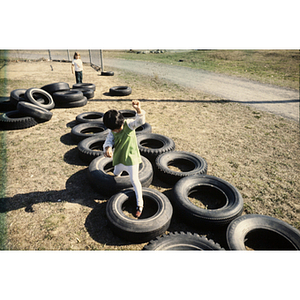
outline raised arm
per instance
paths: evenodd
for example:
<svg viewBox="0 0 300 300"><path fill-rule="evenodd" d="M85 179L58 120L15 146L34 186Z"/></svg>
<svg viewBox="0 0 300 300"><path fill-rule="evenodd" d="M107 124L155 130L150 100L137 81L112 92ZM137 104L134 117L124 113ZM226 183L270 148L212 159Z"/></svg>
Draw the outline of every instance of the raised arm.
<svg viewBox="0 0 300 300"><path fill-rule="evenodd" d="M132 130L134 130L145 123L145 111L141 109L141 105L139 100L132 100L132 105L135 110L136 110L137 114L135 119L133 120L127 120L129 128Z"/></svg>

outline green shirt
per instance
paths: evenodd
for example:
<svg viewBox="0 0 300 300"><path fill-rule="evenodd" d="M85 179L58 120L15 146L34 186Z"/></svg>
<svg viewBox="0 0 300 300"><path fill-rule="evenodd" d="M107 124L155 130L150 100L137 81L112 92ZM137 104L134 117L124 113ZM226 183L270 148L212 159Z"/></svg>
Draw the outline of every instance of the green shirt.
<svg viewBox="0 0 300 300"><path fill-rule="evenodd" d="M131 130L128 126L126 120L125 120L123 128L124 129L117 133L112 132L114 137L114 145L113 162L113 166L117 165L117 164L121 163L128 166L139 164L142 162L140 154L137 143L136 135L135 130Z"/></svg>

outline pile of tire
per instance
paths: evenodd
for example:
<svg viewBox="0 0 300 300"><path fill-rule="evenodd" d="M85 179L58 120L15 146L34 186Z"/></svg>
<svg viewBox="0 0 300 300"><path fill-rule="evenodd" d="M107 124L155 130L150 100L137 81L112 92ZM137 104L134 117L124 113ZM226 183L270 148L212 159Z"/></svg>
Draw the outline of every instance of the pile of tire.
<svg viewBox="0 0 300 300"><path fill-rule="evenodd" d="M41 89L37 88L31 88L29 89L18 89L11 91L10 96L10 103L13 110L3 113L0 117L0 128L6 130L23 129L35 126L39 123L49 121L52 117L52 113L50 110L54 108L55 104L51 95L47 92Z"/></svg>
<svg viewBox="0 0 300 300"><path fill-rule="evenodd" d="M84 106L87 104L88 100L94 97L94 92L96 88L95 84L90 83L86 83L74 84L71 89L68 83L62 82L57 82L59 83L54 83L46 85L41 88L49 93L53 98L56 107L61 108L71 108Z"/></svg>
<svg viewBox="0 0 300 300"><path fill-rule="evenodd" d="M94 97L95 85L91 83L74 84L71 89L68 83L62 82L57 82L46 85L40 88L18 89L11 91L9 101L5 101L5 111L7 111L0 116L0 129L6 130L23 129L35 126L39 123L49 121L52 117L53 113L49 111L55 108L67 108L80 107L86 105L88 100Z"/></svg>

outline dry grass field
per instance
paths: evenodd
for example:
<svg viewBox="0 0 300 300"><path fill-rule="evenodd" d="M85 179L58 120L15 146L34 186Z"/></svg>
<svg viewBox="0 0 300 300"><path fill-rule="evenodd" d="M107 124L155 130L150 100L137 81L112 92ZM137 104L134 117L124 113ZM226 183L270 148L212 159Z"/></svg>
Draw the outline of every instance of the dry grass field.
<svg viewBox="0 0 300 300"><path fill-rule="evenodd" d="M244 198L244 213L263 214L278 218L300 229L299 127L297 123L265 112L253 110L246 106L230 102L167 82L155 77L144 77L114 69L115 75L110 77L102 76L89 66L85 65L83 81L96 84L95 96L83 107L63 109L53 108L53 118L48 122L39 124L31 128L5 132L7 149L7 176L6 193L7 249L12 250L141 250L146 243L133 244L115 236L110 229L105 215L106 199L91 187L87 177L87 165L79 159L77 147L70 135L71 128L77 115L84 112L95 111L104 112L109 109L131 109L131 99L141 99L142 108L147 112L146 121L152 125L152 132L166 135L175 141L176 149L195 153L205 158L208 164L208 174L222 178L238 188ZM19 88L41 87L54 82L67 82L71 86L76 82L69 63L41 61L39 62L9 62L6 71L8 82L6 96L13 90ZM217 234L193 228L174 218L168 231L189 231L207 235L226 248L225 238ZM132 94L125 97L112 97L108 95L109 87L128 84L132 89ZM155 179L150 187L169 195L172 187Z"/></svg>

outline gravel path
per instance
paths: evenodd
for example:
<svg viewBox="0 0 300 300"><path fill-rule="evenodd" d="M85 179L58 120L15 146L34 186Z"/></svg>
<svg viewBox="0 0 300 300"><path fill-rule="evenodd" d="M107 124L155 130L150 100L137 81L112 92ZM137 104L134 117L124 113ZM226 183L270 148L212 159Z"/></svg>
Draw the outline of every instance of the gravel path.
<svg viewBox="0 0 300 300"><path fill-rule="evenodd" d="M121 59L107 59L104 59L104 70L109 70L109 67L118 68L133 72L139 73L152 76L158 76L159 78L166 79L178 84L205 92L231 101L240 102L250 106L254 106L256 109L265 111L279 115L292 120L299 121L299 91L291 89L279 87L245 79L218 74L206 71L177 66L172 66L158 63L154 63Z"/></svg>

